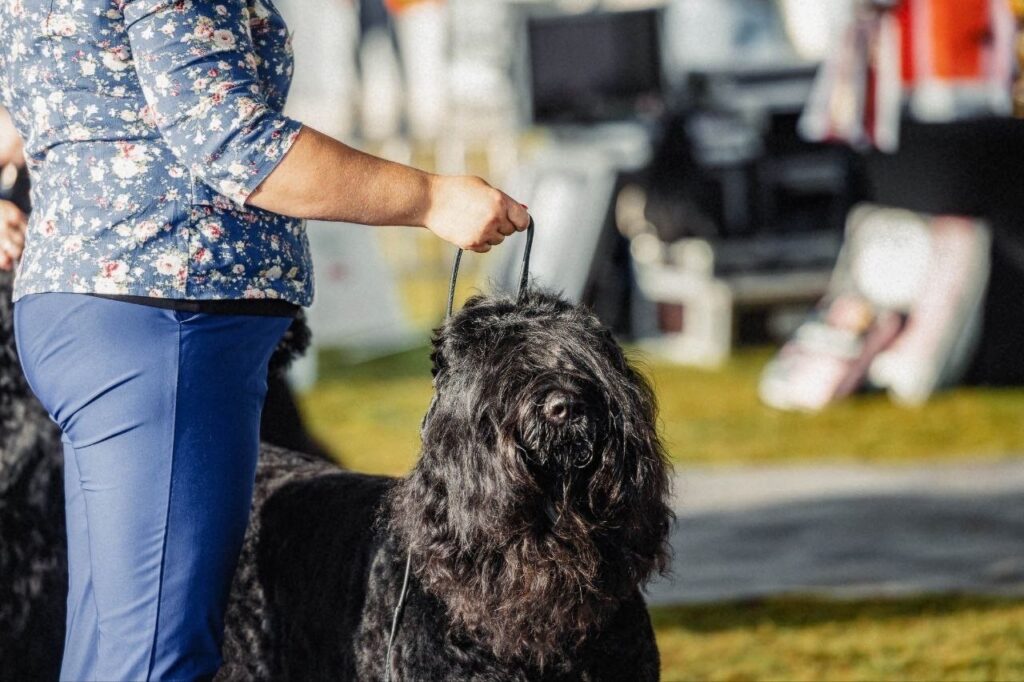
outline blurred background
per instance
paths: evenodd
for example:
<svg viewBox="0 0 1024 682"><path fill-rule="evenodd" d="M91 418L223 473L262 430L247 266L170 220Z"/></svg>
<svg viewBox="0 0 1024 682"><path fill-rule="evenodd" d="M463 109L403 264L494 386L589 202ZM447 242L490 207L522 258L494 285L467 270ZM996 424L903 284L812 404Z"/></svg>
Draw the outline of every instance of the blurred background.
<svg viewBox="0 0 1024 682"><path fill-rule="evenodd" d="M439 172L480 175L529 206L537 226L532 271L535 281L595 310L653 381L660 401L662 432L677 470L674 574L649 589L666 680L715 679L1024 679L1024 179L1024 122L1016 119L1019 30L1011 0L699 0L645 1L365 0L275 0L291 29L297 67L287 113L360 149ZM289 373L299 413L316 442L350 469L402 475L417 457L419 424L431 397L428 337L443 315L454 250L424 231L309 222L318 293L308 315L315 346ZM524 240L516 236L486 256L466 254L457 298L512 286Z"/></svg>
<svg viewBox="0 0 1024 682"><path fill-rule="evenodd" d="M674 575L650 588L666 679L1024 679L1024 229L1024 122L1013 119L1017 25L1008 0L676 0L672 2L320 1L277 0L294 33L296 72L288 113L368 151L440 172L478 174L528 205L538 225L532 271L536 281L594 309L652 377L659 395L663 433L677 467ZM417 457L419 423L431 395L426 339L443 314L453 250L425 232L312 223L318 300L310 312L316 350L291 372L303 417L314 436L348 468L401 475ZM513 285L521 246L518 236L486 256L467 255L458 299Z"/></svg>

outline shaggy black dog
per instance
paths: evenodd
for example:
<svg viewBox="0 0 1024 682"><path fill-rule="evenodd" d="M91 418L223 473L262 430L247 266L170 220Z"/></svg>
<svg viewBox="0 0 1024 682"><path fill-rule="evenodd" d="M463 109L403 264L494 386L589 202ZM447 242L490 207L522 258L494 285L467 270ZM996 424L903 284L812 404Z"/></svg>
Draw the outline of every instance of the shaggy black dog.
<svg viewBox="0 0 1024 682"><path fill-rule="evenodd" d="M432 680L657 680L658 654L640 588L653 573L665 570L668 560L668 471L655 427L655 403L646 382L629 366L620 348L593 315L544 293L531 293L520 303L504 298L474 298L439 330L434 341L434 398L422 425L423 451L413 474L401 480L348 473L319 458L267 445L262 448L253 510L228 605L221 680L382 680L393 614L401 593L407 555L411 557L411 578L391 657L392 679L418 682ZM52 667L59 659L66 571L62 565L63 519L52 508L60 487L53 482L36 524L53 526L39 542L26 542L24 532L9 534L0 508L0 555L15 555L30 584L40 556L52 567L48 585L17 589L15 594L58 635L44 635L45 647L0 653L0 679L45 679L53 675L16 674L28 653ZM53 477L58 442L38 445ZM24 627L12 641L28 642Z"/></svg>
<svg viewBox="0 0 1024 682"><path fill-rule="evenodd" d="M30 392L19 364L13 341L10 273L0 272L0 680L56 680L59 671L66 607L64 601L68 583L63 490L63 458L59 430Z"/></svg>
<svg viewBox="0 0 1024 682"><path fill-rule="evenodd" d="M592 315L549 294L533 293L518 303L506 298L474 298L439 330L434 341L434 398L422 425L422 456L409 478L398 480L330 471L328 465L282 451L260 469L254 512L231 602L222 679L383 680L389 630L401 590L407 551L411 551L412 579L391 658L395 680L657 680L658 654L640 588L654 572L666 569L669 521L667 466L655 428L655 402L645 380L630 367L611 335Z"/></svg>

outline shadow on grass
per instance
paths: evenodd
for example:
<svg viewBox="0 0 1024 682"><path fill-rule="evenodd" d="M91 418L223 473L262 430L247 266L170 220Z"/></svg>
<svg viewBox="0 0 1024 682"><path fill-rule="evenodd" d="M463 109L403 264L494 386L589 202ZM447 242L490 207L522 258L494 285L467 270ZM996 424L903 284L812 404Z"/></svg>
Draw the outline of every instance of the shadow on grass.
<svg viewBox="0 0 1024 682"><path fill-rule="evenodd" d="M1024 535L1024 492L990 490L991 480L971 494L952 494L948 491L894 490L886 494L811 498L731 510L685 512L686 492L682 492L683 508L672 530L673 573L668 579L652 581L648 592L652 604L695 604L787 594L828 595L842 598L969 592L973 594L1004 595L1024 593L1024 562L1020 540ZM747 489L758 489L758 478L746 483ZM731 492L740 498L743 486L735 486Z"/></svg>
<svg viewBox="0 0 1024 682"><path fill-rule="evenodd" d="M865 620L875 622L906 618L929 618L967 614L982 614L1020 608L1023 603L1020 599L966 595L937 595L895 599L878 599L850 601L805 597L785 597L732 601L722 603L650 608L655 629L677 629L694 633L711 633L732 630L754 630L765 625L790 629L810 627L826 623L848 623Z"/></svg>

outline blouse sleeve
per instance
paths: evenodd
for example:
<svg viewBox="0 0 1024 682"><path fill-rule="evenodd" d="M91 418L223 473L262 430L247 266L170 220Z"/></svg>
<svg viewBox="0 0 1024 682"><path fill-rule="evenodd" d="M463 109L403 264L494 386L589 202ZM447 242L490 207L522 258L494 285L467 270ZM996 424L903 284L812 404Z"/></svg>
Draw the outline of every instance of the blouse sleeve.
<svg viewBox="0 0 1024 682"><path fill-rule="evenodd" d="M276 167L294 141L302 125L270 107L261 93L257 68L258 60L249 31L249 13L244 0L125 0L123 10L133 60L149 110L170 150L197 178L240 205Z"/></svg>

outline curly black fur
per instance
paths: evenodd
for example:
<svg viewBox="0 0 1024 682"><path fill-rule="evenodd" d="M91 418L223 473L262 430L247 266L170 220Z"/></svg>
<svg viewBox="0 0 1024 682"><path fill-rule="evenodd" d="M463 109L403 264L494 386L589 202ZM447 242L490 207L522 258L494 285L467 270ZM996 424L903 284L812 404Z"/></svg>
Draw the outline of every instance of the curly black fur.
<svg viewBox="0 0 1024 682"><path fill-rule="evenodd" d="M617 343L594 316L554 296L532 293L523 304L510 299L474 298L435 337L435 398L423 424L423 455L411 476L396 486L387 499L390 526L403 546L411 548L416 574L425 590L444 603L448 614L465 635L500 659L518 659L541 666L570 659L653 572L666 570L668 559L666 540L669 523L667 466L655 426L655 399L646 382L629 365Z"/></svg>
<svg viewBox="0 0 1024 682"><path fill-rule="evenodd" d="M551 295L536 293L519 303L503 298L476 298L439 330L434 338L435 396L422 426L423 454L411 476L401 480L344 473L307 460L286 462L287 453L271 453L282 465L261 464L253 515L229 608L226 663L218 679L381 680L391 618L401 590L406 551L412 549L414 572L393 653L394 679L419 681L656 680L659 655L639 587L668 563L668 470L655 427L655 403L647 383L628 364L620 348L594 316Z"/></svg>
<svg viewBox="0 0 1024 682"><path fill-rule="evenodd" d="M63 506L62 449L59 430L39 404L32 397L20 367L13 336L13 309L10 301L12 278L10 273L0 271L0 680L35 680L56 679L59 670L66 606L63 598L67 589L66 531Z"/></svg>
<svg viewBox="0 0 1024 682"><path fill-rule="evenodd" d="M331 460L332 456L326 447L308 431L304 423L293 393L286 377L286 371L295 359L305 354L311 343L311 334L304 311L300 310L276 348L269 362L268 388L261 419L260 441L285 448L311 454L325 460Z"/></svg>

